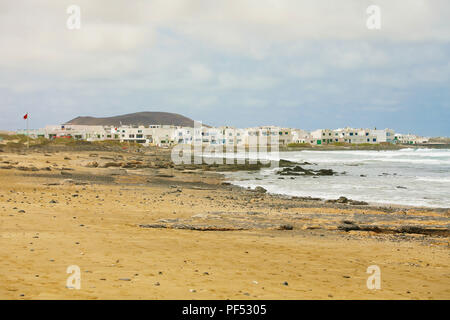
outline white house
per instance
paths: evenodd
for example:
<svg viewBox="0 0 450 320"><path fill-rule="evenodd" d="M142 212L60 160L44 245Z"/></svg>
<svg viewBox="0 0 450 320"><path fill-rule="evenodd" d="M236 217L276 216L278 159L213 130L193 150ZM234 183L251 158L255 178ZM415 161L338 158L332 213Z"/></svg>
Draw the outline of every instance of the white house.
<svg viewBox="0 0 450 320"><path fill-rule="evenodd" d="M429 139L430 138L418 136L411 134L395 134L394 141L395 143L406 144L419 144L428 143Z"/></svg>
<svg viewBox="0 0 450 320"><path fill-rule="evenodd" d="M375 136L376 136L377 140L380 144L382 142L386 142L390 143L394 142L395 132L394 130L386 128L387 129L380 130L374 129L369 131Z"/></svg>

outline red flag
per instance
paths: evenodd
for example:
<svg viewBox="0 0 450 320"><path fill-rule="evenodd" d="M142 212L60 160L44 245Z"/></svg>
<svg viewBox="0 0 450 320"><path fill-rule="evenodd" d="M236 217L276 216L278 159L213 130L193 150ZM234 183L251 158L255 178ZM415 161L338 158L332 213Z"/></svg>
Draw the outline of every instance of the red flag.
<svg viewBox="0 0 450 320"><path fill-rule="evenodd" d="M28 113L24 115L23 118L23 119L27 119L28 117Z"/></svg>

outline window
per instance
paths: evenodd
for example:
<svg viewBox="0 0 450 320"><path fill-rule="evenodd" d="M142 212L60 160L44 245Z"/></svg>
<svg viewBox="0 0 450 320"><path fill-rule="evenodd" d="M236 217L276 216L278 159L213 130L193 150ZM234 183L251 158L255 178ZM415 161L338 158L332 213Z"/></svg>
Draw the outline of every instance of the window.
<svg viewBox="0 0 450 320"><path fill-rule="evenodd" d="M376 142L378 140L375 138L373 138L373 142Z"/></svg>

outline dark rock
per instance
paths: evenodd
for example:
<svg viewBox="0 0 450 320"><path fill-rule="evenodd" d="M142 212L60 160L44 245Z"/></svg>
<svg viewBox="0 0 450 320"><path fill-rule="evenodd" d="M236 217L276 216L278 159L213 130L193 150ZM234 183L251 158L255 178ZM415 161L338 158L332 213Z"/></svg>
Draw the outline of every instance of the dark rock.
<svg viewBox="0 0 450 320"><path fill-rule="evenodd" d="M19 170L24 171L39 171L39 169L33 166L29 167L20 166L16 168Z"/></svg>
<svg viewBox="0 0 450 320"><path fill-rule="evenodd" d="M139 227L144 228L167 228L166 225L162 224L142 224L140 225L139 226Z"/></svg>
<svg viewBox="0 0 450 320"><path fill-rule="evenodd" d="M296 176L304 175L309 176L328 176L337 174L331 169L318 169L320 170L305 169L300 166L296 166L294 167L290 167L282 168L284 169L278 171L277 174L281 175Z"/></svg>
<svg viewBox="0 0 450 320"><path fill-rule="evenodd" d="M98 162L94 161L90 162L86 165L86 167L97 168L99 166Z"/></svg>
<svg viewBox="0 0 450 320"><path fill-rule="evenodd" d="M279 228L276 229L281 230L293 230L294 227L292 225L288 224L284 224L277 227Z"/></svg>
<svg viewBox="0 0 450 320"><path fill-rule="evenodd" d="M156 174L155 177L171 178L175 177L173 176L175 175L167 174Z"/></svg>
<svg viewBox="0 0 450 320"><path fill-rule="evenodd" d="M102 166L103 168L116 167L120 167L124 164L120 162L108 162L106 163Z"/></svg>
<svg viewBox="0 0 450 320"><path fill-rule="evenodd" d="M336 173L331 169L321 169L316 172L317 175L328 176L334 175Z"/></svg>
<svg viewBox="0 0 450 320"><path fill-rule="evenodd" d="M343 196L339 197L336 202L339 203L348 203L349 199Z"/></svg>
<svg viewBox="0 0 450 320"><path fill-rule="evenodd" d="M260 186L257 186L254 190L255 192L262 193L266 193L267 191L266 189Z"/></svg>
<svg viewBox="0 0 450 320"><path fill-rule="evenodd" d="M311 196L305 197L300 197L294 196L290 199L294 200L309 201L318 201L322 200L321 198L309 197Z"/></svg>
<svg viewBox="0 0 450 320"><path fill-rule="evenodd" d="M352 205L368 205L368 203L364 201L349 200L349 203Z"/></svg>

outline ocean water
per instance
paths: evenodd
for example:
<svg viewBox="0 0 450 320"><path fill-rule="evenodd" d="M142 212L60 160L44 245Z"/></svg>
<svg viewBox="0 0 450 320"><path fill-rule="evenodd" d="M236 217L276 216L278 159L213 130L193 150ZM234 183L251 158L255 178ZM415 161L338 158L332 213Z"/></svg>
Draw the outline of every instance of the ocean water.
<svg viewBox="0 0 450 320"><path fill-rule="evenodd" d="M315 164L301 167L312 169L332 169L338 172L338 176L297 176L292 179L288 176L283 176L285 180L277 179L281 176L274 174L278 169L263 169L258 172L241 172L225 173L228 181L236 185L253 188L260 185L271 193L295 196L309 196L327 199L335 199L341 196L376 204L396 204L417 206L450 208L450 149L422 149L418 148L389 151L314 151L280 152L279 158L299 162L309 162ZM273 159L277 157L267 157Z"/></svg>

